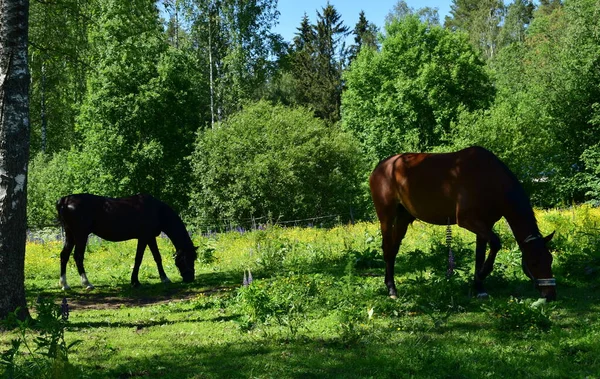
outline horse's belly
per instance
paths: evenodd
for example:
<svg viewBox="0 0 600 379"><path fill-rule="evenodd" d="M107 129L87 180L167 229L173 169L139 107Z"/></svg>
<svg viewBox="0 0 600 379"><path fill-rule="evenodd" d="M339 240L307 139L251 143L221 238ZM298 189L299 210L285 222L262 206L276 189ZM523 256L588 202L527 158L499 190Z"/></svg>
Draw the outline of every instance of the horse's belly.
<svg viewBox="0 0 600 379"><path fill-rule="evenodd" d="M405 203L403 202L404 207L417 219L430 224L442 225L455 224L456 222L456 207L455 202L447 201L435 200L435 197L420 201L414 201Z"/></svg>
<svg viewBox="0 0 600 379"><path fill-rule="evenodd" d="M452 216L447 216L449 217L417 217L418 220L431 224L440 225L456 224L456 217Z"/></svg>
<svg viewBox="0 0 600 379"><path fill-rule="evenodd" d="M108 232L101 230L99 231L95 229L92 233L105 240L113 242L119 242L139 238L138 234L118 232L114 231Z"/></svg>

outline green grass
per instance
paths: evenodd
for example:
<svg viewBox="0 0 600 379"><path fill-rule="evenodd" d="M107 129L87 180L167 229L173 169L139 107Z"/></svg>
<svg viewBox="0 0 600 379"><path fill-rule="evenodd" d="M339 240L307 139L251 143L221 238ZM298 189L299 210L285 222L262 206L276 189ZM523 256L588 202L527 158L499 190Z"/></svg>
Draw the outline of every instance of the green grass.
<svg viewBox="0 0 600 379"><path fill-rule="evenodd" d="M89 279L97 288L89 292L81 288L73 261L69 263L68 276L72 291L64 292L58 288L60 242L28 243L26 261L26 288L33 312L37 296L54 296L59 303L65 295L72 308L64 336L67 342L82 340L68 352L73 371L55 373L55 377L110 378L256 378L355 377L478 378L487 377L600 378L600 211L582 207L567 211L538 212L540 227L545 234L558 230L553 242L559 301L550 304L534 305L539 295L520 270L520 253L504 221L496 229L504 243L493 272L486 282L491 298L482 302L472 297L471 283L474 255L474 236L454 226L453 248L458 266L453 277L446 279L447 253L444 228L414 222L397 257L396 272L399 300L388 299L384 284L378 224L366 223L329 229L273 228L241 234L235 232L193 239L200 248L196 282L183 284L171 257L173 249L167 239L159 241L166 272L174 283L163 285L148 251L139 274L142 288L131 289L129 283L136 241L117 244L93 240L87 250L85 262ZM0 335L0 352L6 351L17 332L11 330ZM244 270L250 270L255 281L247 287L241 287ZM32 358L23 353L17 363L24 368Z"/></svg>

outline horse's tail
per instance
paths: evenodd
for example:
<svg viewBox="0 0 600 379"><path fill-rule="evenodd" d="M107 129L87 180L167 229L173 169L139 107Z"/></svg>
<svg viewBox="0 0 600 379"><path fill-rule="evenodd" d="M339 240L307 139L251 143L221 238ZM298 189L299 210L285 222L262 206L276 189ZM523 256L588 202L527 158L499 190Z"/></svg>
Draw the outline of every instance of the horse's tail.
<svg viewBox="0 0 600 379"><path fill-rule="evenodd" d="M58 200L56 204L57 216L57 220L63 228L64 230L64 215L63 215L66 204L67 197L63 197Z"/></svg>

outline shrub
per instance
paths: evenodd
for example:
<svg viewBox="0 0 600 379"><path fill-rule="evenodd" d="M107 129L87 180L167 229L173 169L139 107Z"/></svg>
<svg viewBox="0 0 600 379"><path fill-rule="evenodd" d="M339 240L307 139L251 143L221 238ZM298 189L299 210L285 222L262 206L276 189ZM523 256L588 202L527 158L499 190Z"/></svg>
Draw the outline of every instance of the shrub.
<svg viewBox="0 0 600 379"><path fill-rule="evenodd" d="M223 223L223 219L241 225L251 225L255 219L270 217L273 221L311 218L338 214L348 220L352 207L356 214L361 207L357 202L361 188L358 174L361 170L361 159L355 142L350 135L334 127L326 127L323 121L313 117L307 109L289 108L279 105L274 106L263 101L252 105L212 129L199 134L191 160L193 175L191 202L192 217L198 225Z"/></svg>

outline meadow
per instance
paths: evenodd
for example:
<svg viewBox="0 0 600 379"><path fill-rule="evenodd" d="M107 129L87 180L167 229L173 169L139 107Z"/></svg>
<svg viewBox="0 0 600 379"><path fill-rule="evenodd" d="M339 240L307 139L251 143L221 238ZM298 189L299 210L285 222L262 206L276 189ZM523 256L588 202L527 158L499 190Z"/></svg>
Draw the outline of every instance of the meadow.
<svg viewBox="0 0 600 379"><path fill-rule="evenodd" d="M87 248L85 263L89 279L97 288L88 292L81 287L72 257L67 272L72 290L65 292L58 288L60 242L54 231L32 233L26 255L26 288L32 314L39 322L10 329L6 324L0 337L1 369L3 377L106 378L387 378L501 378L512 377L545 378L600 378L600 210L583 206L565 210L536 211L542 233L557 232L552 243L558 300L549 304L538 301L538 293L521 270L521 254L504 219L495 226L503 242L494 270L485 283L490 297L484 300L474 298L471 283L474 260L474 236L454 225L452 247L457 265L452 276L446 277L448 254L445 237L446 228L417 222L410 227L395 264L399 299L389 299L383 281L384 267L380 249L381 237L376 222L323 228L269 226L262 230L193 235L199 252L195 283L183 284L172 259L173 247L165 237L158 240L166 272L174 283L162 284L148 250L140 271L141 288L131 288L129 284L136 242L112 243L92 238ZM68 318L61 315L60 304L65 298L69 308Z"/></svg>

